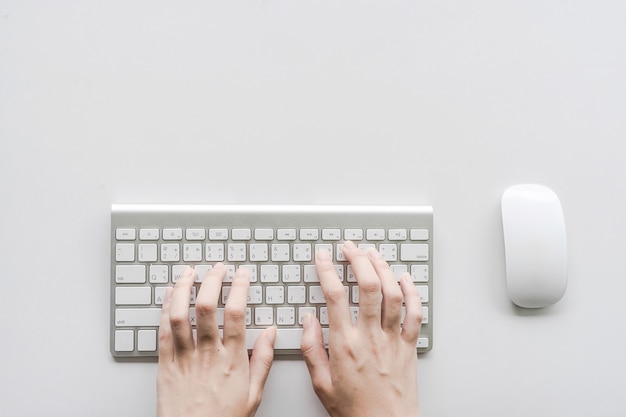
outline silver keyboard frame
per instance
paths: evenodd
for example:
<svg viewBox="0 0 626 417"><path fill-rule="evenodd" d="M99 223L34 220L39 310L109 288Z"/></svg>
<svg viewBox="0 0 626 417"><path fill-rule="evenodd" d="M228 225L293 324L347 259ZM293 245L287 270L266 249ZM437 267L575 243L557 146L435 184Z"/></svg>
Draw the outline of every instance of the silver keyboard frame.
<svg viewBox="0 0 626 417"><path fill-rule="evenodd" d="M116 301L115 296L115 288L122 284L117 284L115 280L116 258L116 238L116 228L132 228L137 230L135 243L139 243L139 228L180 228L184 229L189 228L231 228L271 228L275 230L279 228L316 228L320 230L320 239L316 241L300 241L299 236L297 240L289 243L328 243L321 240L321 228L339 228L343 230L350 228L374 228L429 229L428 240L419 242L428 244L429 248L428 262L394 262L398 264L428 264L429 274L428 282L419 284L428 286L429 296L428 302L424 303L429 312L428 323L422 325L420 337L428 337L428 347L416 347L417 353L425 353L433 348L433 210L431 206L361 205L171 205L149 204L112 204L111 209L111 283L110 306L110 350L113 357L120 358L158 357L158 346L156 352L115 352L115 330L122 329L115 324ZM170 280L169 285L173 285L171 281L171 264L195 264L183 261L182 245L180 262L153 262L160 265L170 264ZM276 355L286 355L301 354L299 349L276 350ZM122 327L135 330L135 339L139 329L158 329L158 327ZM135 262L126 262L122 264L145 264L148 268L150 263L139 262L135 256ZM164 241L161 233L158 240L149 243L172 243L172 241ZM255 262L230 262L226 259L225 264L252 264ZM208 232L205 241L188 241L192 243L209 243ZM148 280L143 286L161 286L169 284L150 284ZM256 264L281 264L281 262L271 262L271 256L269 261ZM219 242L225 244L234 243L230 235L228 240ZM395 243L386 239L375 243ZM182 244L186 242L183 232L183 239L177 242ZM152 306L140 306L155 308L154 297ZM249 328L256 328L253 321ZM337 264L349 264L333 260ZM297 325L287 327L298 328L302 327ZM254 242L254 236L248 243ZM263 243L275 243L275 240ZM262 282L253 285L264 285Z"/></svg>

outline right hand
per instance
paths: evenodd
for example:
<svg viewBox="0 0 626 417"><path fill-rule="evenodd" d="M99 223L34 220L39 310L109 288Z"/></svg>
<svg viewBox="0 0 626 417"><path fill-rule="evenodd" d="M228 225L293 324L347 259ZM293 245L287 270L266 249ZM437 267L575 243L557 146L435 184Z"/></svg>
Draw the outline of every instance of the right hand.
<svg viewBox="0 0 626 417"><path fill-rule="evenodd" d="M333 263L325 251L316 253L316 264L321 286L326 299L329 321L329 345L327 353L322 342L322 330L317 318L310 316L305 317L302 341L302 352L311 376L314 389L326 409L332 417L419 417L419 410L417 392L417 364L416 345L420 330L422 315L420 296L407 273L402 277L399 286L389 266L377 251L371 250L365 253L351 242L345 242L342 253L351 264L359 286L359 319L353 324L350 314L348 300L343 283L338 279ZM401 325L403 298L406 306L406 315Z"/></svg>

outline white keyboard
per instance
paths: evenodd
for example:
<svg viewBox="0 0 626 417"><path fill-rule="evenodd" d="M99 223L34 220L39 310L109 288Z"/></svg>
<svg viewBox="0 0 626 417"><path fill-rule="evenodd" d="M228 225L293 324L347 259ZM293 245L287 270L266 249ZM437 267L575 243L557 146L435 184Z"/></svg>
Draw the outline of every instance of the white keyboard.
<svg viewBox="0 0 626 417"><path fill-rule="evenodd" d="M358 286L350 266L342 256L342 243L350 239L362 248L375 247L388 262L398 277L406 272L410 273L422 297L424 320L416 349L419 354L432 348L433 290L432 268L433 214L430 206L281 206L127 205L115 204L111 211L111 305L110 350L114 357L158 356L157 334L163 298L166 289L174 284L186 266L193 266L197 273L197 281L190 295L190 320L195 333L195 297L205 273L217 262L225 262L229 271L223 285L218 314L218 325L223 326L223 308L229 293L232 276L238 267L249 268L251 275L247 313L247 345L250 350L261 330L272 325L277 325L276 354L300 354L300 345L302 317L308 313L315 315L322 325L325 342L328 336L328 314L313 260L315 252L321 249L329 250L347 292L354 321L359 315L359 297Z"/></svg>

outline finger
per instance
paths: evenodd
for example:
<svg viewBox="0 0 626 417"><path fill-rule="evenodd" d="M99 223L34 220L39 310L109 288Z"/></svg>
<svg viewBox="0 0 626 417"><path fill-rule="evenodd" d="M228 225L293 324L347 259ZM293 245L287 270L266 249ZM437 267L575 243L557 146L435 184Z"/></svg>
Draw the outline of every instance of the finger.
<svg viewBox="0 0 626 417"><path fill-rule="evenodd" d="M330 364L328 355L323 345L322 330L319 321L308 313L303 319L303 333L301 341L301 350L310 375L314 389L318 396L324 396L328 393L332 392L332 384Z"/></svg>
<svg viewBox="0 0 626 417"><path fill-rule="evenodd" d="M381 283L382 301L381 323L383 330L393 332L400 332L402 309L403 295L393 272L388 264L383 258L378 251L371 250L367 253Z"/></svg>
<svg viewBox="0 0 626 417"><path fill-rule="evenodd" d="M197 339L197 345L199 349L215 348L221 344L221 340L219 336L218 327L217 316L216 312L221 290L222 282L226 274L226 269L222 263L218 263L211 269L207 273L201 285L200 290L196 299L196 317Z"/></svg>
<svg viewBox="0 0 626 417"><path fill-rule="evenodd" d="M224 320L223 335L224 345L231 346L236 349L245 349L245 325L249 283L249 271L245 268L238 268L234 276L230 291L229 296L224 309Z"/></svg>
<svg viewBox="0 0 626 417"><path fill-rule="evenodd" d="M256 340L250 359L250 378L249 401L250 409L255 410L260 403L264 386L270 371L274 356L274 344L276 337L276 327L272 326L264 330Z"/></svg>
<svg viewBox="0 0 626 417"><path fill-rule="evenodd" d="M316 268L324 296L326 301L329 321L329 327L339 331L344 327L352 324L349 312L349 307L347 295L344 286L339 279L336 271L328 252L325 250L321 250L316 253L315 260Z"/></svg>
<svg viewBox="0 0 626 417"><path fill-rule="evenodd" d="M380 328L381 322L381 306L382 300L381 281L368 256L365 252L356 247L351 241L346 241L342 249L345 257L350 263L359 287L359 318L356 325L362 326Z"/></svg>
<svg viewBox="0 0 626 417"><path fill-rule="evenodd" d="M401 335L404 340L413 346L415 346L418 339L423 318L421 299L418 291L412 281L408 273L402 276L400 280L401 288L405 300L406 314L403 321Z"/></svg>
<svg viewBox="0 0 626 417"><path fill-rule="evenodd" d="M189 317L189 309L191 288L193 285L195 277L195 271L188 266L181 275L174 287L169 315L175 351L175 355L183 354L187 351L194 349L195 345L192 334L192 329Z"/></svg>
<svg viewBox="0 0 626 417"><path fill-rule="evenodd" d="M158 333L159 345L159 362L167 362L173 360L174 354L174 348L171 328L169 314L173 289L169 288L165 291L165 296L163 302Z"/></svg>

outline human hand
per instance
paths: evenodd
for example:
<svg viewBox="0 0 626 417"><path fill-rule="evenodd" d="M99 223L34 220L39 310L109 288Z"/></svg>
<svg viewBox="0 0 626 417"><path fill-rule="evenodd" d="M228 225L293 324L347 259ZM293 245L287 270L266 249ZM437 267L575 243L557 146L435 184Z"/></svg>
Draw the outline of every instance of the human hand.
<svg viewBox="0 0 626 417"><path fill-rule="evenodd" d="M416 345L420 330L422 314L420 297L408 274L401 277L399 286L389 266L377 251L371 250L366 253L358 248L351 242L345 242L342 253L351 264L359 286L359 316L356 323L352 323L347 296L344 286L338 278L330 257L324 250L316 254L317 271L328 308L329 327L328 354L324 348L320 323L315 317L307 316L304 321L304 330L302 340L302 351L311 376L314 389L326 409L332 417L407 417L419 416L417 392L417 364ZM406 315L401 326L403 298L406 306Z"/></svg>
<svg viewBox="0 0 626 417"><path fill-rule="evenodd" d="M273 346L276 334L274 326L266 329L256 341L252 355L249 360L245 339L245 324L249 278L249 272L244 268L239 268L234 276L229 297L224 309L224 321L223 338L219 336L216 311L223 279L227 269L219 262L206 274L196 299L197 342L194 342L189 316L190 293L196 274L192 268L187 268L176 283L174 288L167 291L163 305L159 333L159 358L157 382L157 416L162 417L196 416L211 417L252 417L260 404L263 388L273 360Z"/></svg>

